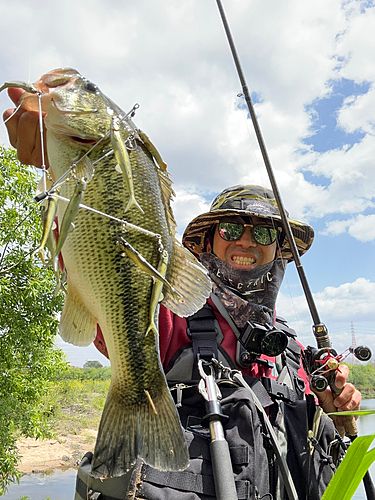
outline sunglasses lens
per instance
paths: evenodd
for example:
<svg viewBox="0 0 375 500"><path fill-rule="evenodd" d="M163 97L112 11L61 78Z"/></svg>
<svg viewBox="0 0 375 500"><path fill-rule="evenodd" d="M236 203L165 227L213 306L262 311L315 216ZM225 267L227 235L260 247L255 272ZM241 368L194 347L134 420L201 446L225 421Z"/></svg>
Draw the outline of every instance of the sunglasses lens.
<svg viewBox="0 0 375 500"><path fill-rule="evenodd" d="M239 223L225 222L220 222L218 225L218 230L220 237L227 241L235 241L241 238L242 235L244 231L244 227L243 224Z"/></svg>
<svg viewBox="0 0 375 500"><path fill-rule="evenodd" d="M270 245L276 240L278 231L276 230L278 229L262 226L254 226L253 231L254 240L259 244L262 245Z"/></svg>

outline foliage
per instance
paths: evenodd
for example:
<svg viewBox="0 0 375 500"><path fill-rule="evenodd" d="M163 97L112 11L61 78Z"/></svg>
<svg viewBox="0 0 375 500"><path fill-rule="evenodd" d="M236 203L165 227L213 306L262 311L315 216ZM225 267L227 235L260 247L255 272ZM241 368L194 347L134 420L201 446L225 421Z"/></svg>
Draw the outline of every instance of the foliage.
<svg viewBox="0 0 375 500"><path fill-rule="evenodd" d="M67 372L67 378L56 380L51 382L52 389L48 398L48 403L50 410L51 422L53 433L59 437L70 434L77 434L86 429L95 429L98 427L100 418L108 391L110 382L110 374L108 369L97 369L85 370L75 368ZM89 378L86 373L84 378L71 378L72 373L78 374L90 371L93 377ZM99 377L97 372L101 370L105 372L102 379ZM82 371L77 373L78 369Z"/></svg>
<svg viewBox="0 0 375 500"><path fill-rule="evenodd" d="M331 480L321 500L335 500L339 498L343 500L350 500L353 496L359 485L364 475L371 465L375 460L375 449L368 451L375 437L375 434L367 436L357 437L349 447L344 459L338 468L334 476Z"/></svg>
<svg viewBox="0 0 375 500"><path fill-rule="evenodd" d="M42 266L38 258L34 253L40 234L39 211L32 199L36 189L36 175L18 162L14 152L0 146L0 356L0 494L4 491L8 482L18 478L16 439L21 434L25 436L42 437L48 433L48 413L43 405L44 397L48 385L47 380L54 376L64 364L62 352L54 348L54 341L57 325L57 314L61 308L62 298L54 293L55 280L51 271Z"/></svg>
<svg viewBox="0 0 375 500"><path fill-rule="evenodd" d="M88 369L69 366L66 369L59 372L50 383L51 389L44 405L49 408L49 413L51 418L50 422L54 434L60 436L71 434L77 434L81 431L87 429L97 429L109 387L111 375L111 367L93 368Z"/></svg>
<svg viewBox="0 0 375 500"><path fill-rule="evenodd" d="M111 367L93 368L81 368L70 366L64 370L55 375L55 380L109 380L111 377Z"/></svg>
<svg viewBox="0 0 375 500"><path fill-rule="evenodd" d="M102 368L103 366L99 361L95 360L89 360L85 362L83 366L84 369L97 368Z"/></svg>
<svg viewBox="0 0 375 500"><path fill-rule="evenodd" d="M358 365L356 364L348 365L350 369L350 376L349 381L355 385L362 393L362 397L365 399L375 398L375 390L374 386L375 374L375 365L369 363Z"/></svg>

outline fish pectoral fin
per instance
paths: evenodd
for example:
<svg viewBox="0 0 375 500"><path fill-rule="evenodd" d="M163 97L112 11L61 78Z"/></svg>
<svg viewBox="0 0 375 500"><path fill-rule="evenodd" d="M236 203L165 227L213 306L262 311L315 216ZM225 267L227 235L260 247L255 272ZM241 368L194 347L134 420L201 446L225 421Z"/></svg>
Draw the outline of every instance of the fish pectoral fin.
<svg viewBox="0 0 375 500"><path fill-rule="evenodd" d="M211 292L211 281L208 276L207 270L197 261L195 257L175 239L171 261L166 278L167 278L173 289L177 291L177 294L170 289L163 289L164 297L162 301L163 305L179 316L185 317L193 314L204 305Z"/></svg>
<svg viewBox="0 0 375 500"><path fill-rule="evenodd" d="M126 395L121 395L119 388L115 386L111 386L103 412L99 428L92 464L91 475L101 478L121 476L131 468L139 457L154 468L165 471L180 470L185 469L189 462L187 449L179 418L174 403L164 379L157 377L151 387L143 388L143 397L135 404L131 404L131 397L127 401Z"/></svg>
<svg viewBox="0 0 375 500"><path fill-rule="evenodd" d="M96 327L97 321L82 302L78 295L74 290L72 286L68 283L67 290L59 327L59 332L64 341L65 341L78 346L87 346L93 341L96 335Z"/></svg>
<svg viewBox="0 0 375 500"><path fill-rule="evenodd" d="M86 156L82 156L84 157L79 160L78 160L75 166L74 171L75 174L77 178L81 178L83 179L88 183L91 181L94 175L95 171L95 167L91 159Z"/></svg>

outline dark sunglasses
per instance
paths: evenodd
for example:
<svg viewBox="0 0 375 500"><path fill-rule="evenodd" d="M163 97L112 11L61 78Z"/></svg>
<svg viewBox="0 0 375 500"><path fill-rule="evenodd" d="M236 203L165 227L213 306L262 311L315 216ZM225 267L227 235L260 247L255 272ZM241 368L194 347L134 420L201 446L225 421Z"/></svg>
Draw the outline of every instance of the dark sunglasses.
<svg viewBox="0 0 375 500"><path fill-rule="evenodd" d="M276 241L278 234L278 229L270 226L247 224L239 222L226 222L222 221L224 222L219 222L217 226L220 237L226 241L236 241L240 239L244 233L246 227L250 227L253 240L258 244L265 246L269 245Z"/></svg>

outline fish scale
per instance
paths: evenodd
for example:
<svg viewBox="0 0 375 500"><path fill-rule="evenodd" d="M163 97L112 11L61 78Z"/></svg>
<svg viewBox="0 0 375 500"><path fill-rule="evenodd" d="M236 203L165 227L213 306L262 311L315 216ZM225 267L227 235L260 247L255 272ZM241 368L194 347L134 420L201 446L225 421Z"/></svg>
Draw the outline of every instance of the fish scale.
<svg viewBox="0 0 375 500"><path fill-rule="evenodd" d="M57 207L58 225L63 234L59 235L61 251L67 276L66 296L60 322L60 334L65 341L78 345L88 345L95 338L97 325L102 329L111 364L111 382L99 427L92 464L92 475L99 477L118 476L129 470L139 458L160 470L180 470L188 466L188 454L178 415L169 391L159 357L157 324L158 302L162 303L180 316L191 315L203 306L211 290L211 284L206 271L175 238L175 221L170 207L173 192L165 164L149 138L137 129L124 113L93 84L72 69L57 69L43 75L33 86L43 94L41 100L47 131L47 146L51 178L55 181L64 176ZM25 108L38 109L39 101L29 88L22 99ZM105 214L135 225L139 229L132 229L118 221L108 218ZM103 215L78 207L82 196L84 205L100 211ZM63 198L72 199L67 205ZM85 183L80 180L81 176L87 178ZM67 231L72 223L75 229ZM147 231L159 236L151 237ZM57 256L51 255L52 262Z"/></svg>

